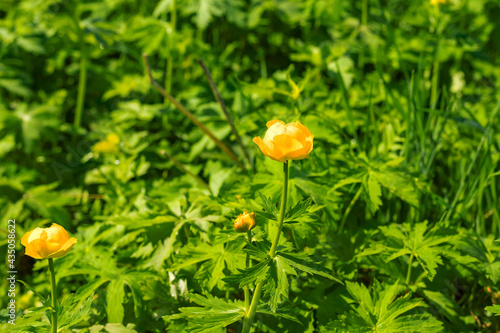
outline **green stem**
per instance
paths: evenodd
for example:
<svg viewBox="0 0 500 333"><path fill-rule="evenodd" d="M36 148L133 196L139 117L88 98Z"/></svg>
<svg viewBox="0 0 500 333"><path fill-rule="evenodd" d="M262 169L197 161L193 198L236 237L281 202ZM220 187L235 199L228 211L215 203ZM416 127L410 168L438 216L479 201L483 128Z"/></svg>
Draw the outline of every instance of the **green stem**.
<svg viewBox="0 0 500 333"><path fill-rule="evenodd" d="M50 273L51 277L51 297L52 313L51 311L52 324L51 333L57 333L57 310L58 312L57 303L57 294L56 285L55 274L53 264L53 260L54 259L50 258L48 260Z"/></svg>
<svg viewBox="0 0 500 333"><path fill-rule="evenodd" d="M412 264L414 257L414 255L412 251L410 258L408 268L406 280L406 285L409 285L411 276Z"/></svg>
<svg viewBox="0 0 500 333"><path fill-rule="evenodd" d="M437 36L436 48L435 53L433 67L431 87L431 92L430 107L434 109L434 105L436 102L437 96L437 92L439 80L439 62L438 58L439 54L440 42L439 23L440 15L439 5L434 6L436 11L435 14L435 32Z"/></svg>
<svg viewBox="0 0 500 333"><path fill-rule="evenodd" d="M368 12L368 0L363 0L362 2L361 15L361 22L360 31L362 34L367 30ZM358 64L363 74L364 61L365 63L364 54L364 46L363 46L360 51L359 55Z"/></svg>
<svg viewBox="0 0 500 333"><path fill-rule="evenodd" d="M251 166L251 160L247 150L241 139L232 119L228 112L223 99L219 92L216 84L215 83L209 70L205 64L202 59L197 59L204 72L206 76L210 86L213 94L215 98L221 107L227 121L230 126L231 130L235 136L237 142L241 148L247 161L249 166Z"/></svg>
<svg viewBox="0 0 500 333"><path fill-rule="evenodd" d="M437 98L437 90L439 79L439 62L437 58L437 54L439 46L439 44L438 44L436 52L436 58L434 61L433 67L431 95L430 105L433 110L435 107L436 102Z"/></svg>
<svg viewBox="0 0 500 333"><path fill-rule="evenodd" d="M80 64L79 81L78 88L77 101L75 113L74 124L75 127L80 127L82 117L82 113L85 99L86 88L87 76L87 55L83 47L83 37L82 39Z"/></svg>
<svg viewBox="0 0 500 333"><path fill-rule="evenodd" d="M172 79L173 56L169 50L169 55L167 59L166 73L166 77L165 90L169 95L171 91ZM172 37L175 37L176 29L177 16L176 7L176 0L172 0L172 3L170 23L172 30L169 38L170 42L169 45L169 49L172 49ZM166 96L164 99L164 104L168 104L169 100Z"/></svg>
<svg viewBox="0 0 500 333"><path fill-rule="evenodd" d="M178 161L173 157L171 155L164 151L160 152L162 154L168 158L175 166L190 176L194 179L201 185L204 187L212 194L211 188L208 186L209 185L196 175L187 169L183 164Z"/></svg>
<svg viewBox="0 0 500 333"><path fill-rule="evenodd" d="M365 26L367 25L368 9L368 0L363 0L362 3L361 23L364 27Z"/></svg>
<svg viewBox="0 0 500 333"><path fill-rule="evenodd" d="M288 177L289 171L287 162L284 162L284 177L283 184L282 197L280 211L278 221L278 226L269 254L270 258L274 259L280 236L283 225L286 207L288 191ZM250 308L245 317L243 326L242 333L249 333L252 325L259 302L263 287L265 281L260 281L257 285L255 289Z"/></svg>
<svg viewBox="0 0 500 333"><path fill-rule="evenodd" d="M245 297L244 301L245 307L245 311L248 312L250 305L250 297L249 290L248 286L244 286L244 297ZM247 240L249 245L251 245L252 236L251 231L250 229L248 232L247 230ZM245 267L248 268L249 268L250 264L250 255L248 252L246 255L246 262Z"/></svg>
<svg viewBox="0 0 500 333"><path fill-rule="evenodd" d="M156 90L164 96L199 128L213 140L216 145L220 148L234 161L235 161L242 170L246 170L245 166L241 163L236 155L219 139L201 122L190 112L177 100L172 96L165 91L162 86L157 83L154 79L152 75L147 56L147 54L143 54L143 58L144 62L150 82Z"/></svg>
<svg viewBox="0 0 500 333"><path fill-rule="evenodd" d="M339 234L342 234L347 217L349 214L352 208L357 201L362 191L363 186L361 185L357 192L351 201L344 214L339 228Z"/></svg>

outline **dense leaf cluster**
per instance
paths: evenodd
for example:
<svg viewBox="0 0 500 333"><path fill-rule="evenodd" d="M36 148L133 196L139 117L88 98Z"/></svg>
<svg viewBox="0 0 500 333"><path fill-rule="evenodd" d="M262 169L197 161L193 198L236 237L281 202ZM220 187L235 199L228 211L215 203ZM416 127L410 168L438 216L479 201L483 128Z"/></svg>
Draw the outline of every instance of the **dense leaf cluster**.
<svg viewBox="0 0 500 333"><path fill-rule="evenodd" d="M238 332L245 314L244 287L252 291L261 280L265 282L255 321L254 332L471 332L500 330L500 224L500 92L500 8L497 0L452 1L435 7L430 1L376 0L185 0L137 1L121 0L5 0L0 6L0 271L7 272L7 220L16 219L18 280L16 327L7 324L7 294L0 294L0 332L48 332L50 307L47 262L24 257L20 239L26 231L55 221L79 240L69 254L55 261L60 299L59 315L62 332ZM274 259L268 255L276 228L283 177L280 163L265 158L250 140L265 133L265 123L269 120L300 121L314 134L314 148L309 159L290 163L289 200L282 236ZM200 129L150 85L141 54L148 54L153 77L239 158L241 168ZM256 212L258 221L250 242L232 228L235 217L244 210ZM207 65L241 139L241 146L216 99L198 59ZM107 139L111 133L120 139L117 145Z"/></svg>

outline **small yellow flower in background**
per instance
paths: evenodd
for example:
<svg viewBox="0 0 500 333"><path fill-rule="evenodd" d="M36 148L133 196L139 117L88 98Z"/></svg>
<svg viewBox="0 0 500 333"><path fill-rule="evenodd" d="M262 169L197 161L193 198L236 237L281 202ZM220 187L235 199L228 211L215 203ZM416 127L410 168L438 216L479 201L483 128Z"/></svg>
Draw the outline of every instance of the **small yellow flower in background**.
<svg viewBox="0 0 500 333"><path fill-rule="evenodd" d="M298 122L286 124L282 121L278 120L270 120L266 125L268 129L263 140L259 137L253 138L253 142L257 144L262 152L267 156L276 161L285 162L288 160L298 160L308 158L313 148L313 139L314 137L306 127Z"/></svg>
<svg viewBox="0 0 500 333"><path fill-rule="evenodd" d="M120 138L116 134L112 133L107 135L106 140L107 141L111 143L118 144L120 142Z"/></svg>
<svg viewBox="0 0 500 333"><path fill-rule="evenodd" d="M434 5L445 4L449 2L451 0L431 0L431 4Z"/></svg>
<svg viewBox="0 0 500 333"><path fill-rule="evenodd" d="M256 225L256 215L253 211L252 213L248 213L244 210L243 214L238 215L238 216L235 221L234 226L235 230L239 232L247 232L253 229Z"/></svg>
<svg viewBox="0 0 500 333"><path fill-rule="evenodd" d="M61 226L55 223L54 222L50 228L37 228L26 233L20 242L26 247L26 255L30 256L36 259L59 258L63 256L77 243L77 239L73 237L70 238L67 231Z"/></svg>
<svg viewBox="0 0 500 333"><path fill-rule="evenodd" d="M112 133L107 135L105 139L95 144L93 148L94 152L99 153L118 153L119 150L118 145L120 141L120 138L115 134Z"/></svg>

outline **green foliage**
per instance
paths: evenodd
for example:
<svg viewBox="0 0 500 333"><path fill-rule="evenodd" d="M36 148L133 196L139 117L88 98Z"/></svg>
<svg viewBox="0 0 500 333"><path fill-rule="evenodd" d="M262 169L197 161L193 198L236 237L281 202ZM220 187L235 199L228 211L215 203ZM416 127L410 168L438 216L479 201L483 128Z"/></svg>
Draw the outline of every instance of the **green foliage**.
<svg viewBox="0 0 500 333"><path fill-rule="evenodd" d="M398 283L391 285L387 285L375 283L373 293L367 288L361 284L350 282L346 282L347 290L351 298L350 303L351 310L346 314L339 316L339 319L332 322L324 328L325 331L340 332L432 332L442 332L443 328L440 322L427 313L419 313L416 309L428 307L424 301L417 298L411 299L411 293L398 297L399 289Z"/></svg>
<svg viewBox="0 0 500 333"><path fill-rule="evenodd" d="M243 302L239 301L233 302L228 302L213 296L207 295L207 297L196 295L191 295L190 300L195 303L202 306L198 307L180 308L181 313L162 317L167 321L175 319L187 319L189 323L187 329L191 332L199 333L204 332L215 332L241 319L245 313Z"/></svg>
<svg viewBox="0 0 500 333"><path fill-rule="evenodd" d="M452 1L434 7L430 1L252 0L70 1L0 0L0 257L8 259L8 221L16 219L16 327L8 325L8 293L0 294L0 332L47 332L50 326L50 286L46 260L33 260L24 254L20 240L27 231L56 222L79 240L69 254L55 260L61 332L238 332L245 317L245 291L250 301L258 284L264 282L253 332L500 332L500 212L500 127L500 51L499 8L497 0ZM282 164L263 156L251 138L265 135L267 120L303 123L314 136L314 148L309 159L289 162L288 204L275 258L269 256L278 220L283 178ZM237 156L244 169L218 147L212 139L151 86L141 54L147 52L153 78ZM257 213L257 222L250 239L234 230L234 219L244 211ZM203 59L224 103L226 116L197 60ZM119 142L102 150L109 134L117 135ZM77 104L82 106L81 125L74 126ZM1 260L0 271L7 272L7 260ZM2 280L0 289L7 290L7 280Z"/></svg>
<svg viewBox="0 0 500 333"><path fill-rule="evenodd" d="M364 256L380 255L385 262L389 262L398 258L409 255L417 260L429 279L432 280L436 274L436 269L438 265L443 263L441 256L444 251L448 248L442 245L453 240L455 236L452 229L444 225L436 226L429 230L427 226L427 221L413 225L407 224L400 225L392 224L389 226L383 226L379 228L379 235L375 235L374 244L372 244L359 255ZM380 239L376 242L375 239Z"/></svg>

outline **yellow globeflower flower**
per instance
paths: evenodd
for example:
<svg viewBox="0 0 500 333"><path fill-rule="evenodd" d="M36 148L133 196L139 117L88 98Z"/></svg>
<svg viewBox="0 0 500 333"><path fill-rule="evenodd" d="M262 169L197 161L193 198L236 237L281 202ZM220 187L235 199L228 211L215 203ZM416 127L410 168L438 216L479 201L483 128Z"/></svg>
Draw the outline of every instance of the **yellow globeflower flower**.
<svg viewBox="0 0 500 333"><path fill-rule="evenodd" d="M61 226L55 223L54 222L50 228L37 228L26 233L20 242L26 247L26 255L30 256L36 259L59 258L63 256L77 243L77 239L73 237L70 238L67 231Z"/></svg>
<svg viewBox="0 0 500 333"><path fill-rule="evenodd" d="M253 138L253 142L257 144L262 152L267 156L276 161L285 162L289 160L298 160L308 158L313 148L313 139L314 137L306 127L298 122L286 124L282 121L278 120L270 120L266 125L268 129L263 140L259 137Z"/></svg>
<svg viewBox="0 0 500 333"><path fill-rule="evenodd" d="M239 232L247 232L254 228L256 225L256 214L253 212L248 214L245 210L242 215L241 213L236 219L234 225L235 230Z"/></svg>

